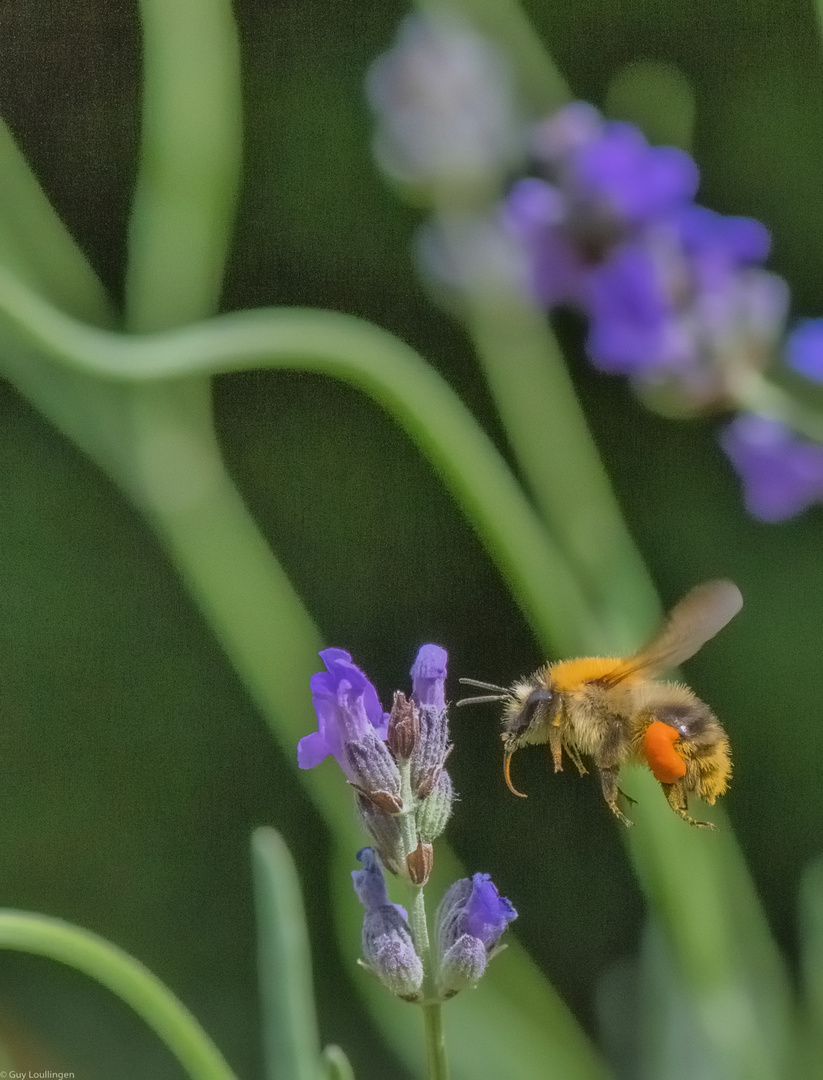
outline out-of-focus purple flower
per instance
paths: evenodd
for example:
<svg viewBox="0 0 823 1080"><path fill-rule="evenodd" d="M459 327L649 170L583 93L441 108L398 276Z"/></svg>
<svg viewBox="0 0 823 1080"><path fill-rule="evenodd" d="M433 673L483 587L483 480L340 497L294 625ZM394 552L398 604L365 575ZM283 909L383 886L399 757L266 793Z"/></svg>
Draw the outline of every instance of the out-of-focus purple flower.
<svg viewBox="0 0 823 1080"><path fill-rule="evenodd" d="M357 857L364 865L364 869L352 872L354 888L365 909L362 933L363 962L392 993L407 1000L416 1000L423 982L423 965L415 950L408 923L407 913L401 906L389 902L387 888L377 856L372 848L367 847L358 852Z"/></svg>
<svg viewBox="0 0 823 1080"><path fill-rule="evenodd" d="M802 320L786 340L786 356L789 364L798 372L808 378L817 382L823 382L823 318Z"/></svg>
<svg viewBox="0 0 823 1080"><path fill-rule="evenodd" d="M368 100L379 122L374 145L380 166L390 175L408 184L467 187L486 183L510 167L520 154L521 126L515 111L510 74L501 55L467 23L454 15L431 16L415 15L407 17L400 26L397 43L374 62L367 78Z"/></svg>
<svg viewBox="0 0 823 1080"><path fill-rule="evenodd" d="M698 183L698 169L689 155L673 147L650 147L639 130L630 124L604 121L592 106L578 102L565 107L536 129L531 143L544 176L523 178L514 184L501 209L501 221L527 254L534 298L549 306L568 304L588 317L587 353L601 370L626 374L646 382L675 381L685 396L702 404L721 399L741 366L763 367L763 355L772 349L785 317L787 289L783 281L758 269L769 252L769 231L754 219L718 214L693 202Z"/></svg>
<svg viewBox="0 0 823 1080"><path fill-rule="evenodd" d="M793 517L811 505L823 500L823 446L802 441L779 421L747 413L735 419L721 434L721 444L742 480L746 507L752 515L764 521L773 522Z"/></svg>
<svg viewBox="0 0 823 1080"><path fill-rule="evenodd" d="M474 985L481 976L509 922L518 916L508 899L500 896L489 875L477 873L472 878L461 878L448 889L439 906L436 917L436 932L440 962L438 974L438 987L442 997L451 997L460 990Z"/></svg>

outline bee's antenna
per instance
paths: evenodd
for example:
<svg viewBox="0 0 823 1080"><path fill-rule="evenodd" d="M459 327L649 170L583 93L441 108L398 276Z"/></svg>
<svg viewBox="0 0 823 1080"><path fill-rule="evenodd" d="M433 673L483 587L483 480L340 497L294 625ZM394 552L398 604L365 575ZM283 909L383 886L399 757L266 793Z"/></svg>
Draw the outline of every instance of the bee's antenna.
<svg viewBox="0 0 823 1080"><path fill-rule="evenodd" d="M504 688L497 685L481 681L466 678L462 678L458 680L462 684L486 690L496 691L494 694L470 697L462 699L455 704L458 706L469 704L473 704L493 702L504 700L509 696L508 691Z"/></svg>
<svg viewBox="0 0 823 1080"><path fill-rule="evenodd" d="M507 696L508 692L506 688L493 684L468 678L460 678L458 681L462 684L488 690L496 691Z"/></svg>

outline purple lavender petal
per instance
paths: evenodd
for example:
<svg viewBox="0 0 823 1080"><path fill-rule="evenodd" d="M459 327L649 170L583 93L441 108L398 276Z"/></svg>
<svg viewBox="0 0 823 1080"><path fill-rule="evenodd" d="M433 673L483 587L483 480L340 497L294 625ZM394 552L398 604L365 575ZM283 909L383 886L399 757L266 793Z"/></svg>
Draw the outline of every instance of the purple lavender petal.
<svg viewBox="0 0 823 1080"><path fill-rule="evenodd" d="M462 931L480 939L488 950L494 947L510 921L516 918L517 913L507 898L501 897L488 874L475 873L472 878L472 889L466 904L460 923Z"/></svg>
<svg viewBox="0 0 823 1080"><path fill-rule="evenodd" d="M693 198L699 182L697 167L689 155L673 147L649 147L640 130L627 123L614 122L607 124L602 138L579 148L573 159L573 174L579 184L593 195L605 199L616 213L635 224L643 223L675 209Z"/></svg>
<svg viewBox="0 0 823 1080"><path fill-rule="evenodd" d="M823 498L823 446L803 442L778 421L755 415L743 415L734 420L721 434L721 445L743 481L745 505L751 514L763 521L774 522L791 518Z"/></svg>
<svg viewBox="0 0 823 1080"><path fill-rule="evenodd" d="M692 360L689 337L685 337L676 312L666 294L663 275L650 250L640 244L624 244L602 265L592 270L587 283L587 308L590 319L587 350L596 366L607 372L637 375L688 365Z"/></svg>
<svg viewBox="0 0 823 1080"><path fill-rule="evenodd" d="M299 769L310 769L316 767L328 756L334 752L330 747L320 732L316 731L300 739L297 746L297 756Z"/></svg>
<svg viewBox="0 0 823 1080"><path fill-rule="evenodd" d="M355 892L367 911L389 904L388 892L381 866L374 849L370 847L366 847L357 852L357 860L363 864L363 868L351 872Z"/></svg>
<svg viewBox="0 0 823 1080"><path fill-rule="evenodd" d="M362 741L372 726L379 739L384 740L387 734L388 715L383 712L375 689L363 672L353 664L349 653L342 649L332 648L321 651L320 655L328 670L314 674L309 682L319 730L301 740L298 746L298 765L302 768L313 768L328 755L333 755L346 774L352 779L350 763L345 752L345 743Z"/></svg>
<svg viewBox="0 0 823 1080"><path fill-rule="evenodd" d="M768 256L771 244L770 234L763 224L748 217L723 215L699 205L693 205L682 209L673 218L681 242L690 253L697 254L708 251L724 256L730 263L745 264L761 262Z"/></svg>
<svg viewBox="0 0 823 1080"><path fill-rule="evenodd" d="M589 103L578 101L564 106L535 128L532 138L532 149L537 157L551 164L564 158L576 150L598 139L603 132L604 122L598 110Z"/></svg>
<svg viewBox="0 0 823 1080"><path fill-rule="evenodd" d="M797 372L812 380L819 382L823 381L823 319L806 319L798 324L786 341L786 354L788 362Z"/></svg>
<svg viewBox="0 0 823 1080"><path fill-rule="evenodd" d="M446 677L448 653L444 649L434 644L426 644L420 648L411 670L413 688L412 695L417 704L423 706L432 706L441 711L445 708L444 682Z"/></svg>

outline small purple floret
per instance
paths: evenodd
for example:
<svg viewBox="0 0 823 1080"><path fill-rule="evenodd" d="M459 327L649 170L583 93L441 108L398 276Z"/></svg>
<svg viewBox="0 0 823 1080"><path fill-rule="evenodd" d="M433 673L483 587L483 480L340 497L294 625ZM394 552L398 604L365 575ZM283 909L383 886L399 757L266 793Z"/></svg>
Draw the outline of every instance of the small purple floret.
<svg viewBox="0 0 823 1080"><path fill-rule="evenodd" d="M803 441L778 421L755 415L743 415L734 420L721 434L721 443L743 482L746 507L752 515L764 521L774 522L790 518L823 499L823 446Z"/></svg>
<svg viewBox="0 0 823 1080"><path fill-rule="evenodd" d="M507 898L501 897L488 874L475 873L472 878L472 887L460 923L461 931L481 940L488 951L495 946L505 930L509 922L516 918L517 914L513 906Z"/></svg>
<svg viewBox="0 0 823 1080"><path fill-rule="evenodd" d="M431 706L439 710L445 709L445 697L444 684L447 672L448 653L443 648L433 644L426 644L419 649L416 659L411 669L413 700L420 706Z"/></svg>
<svg viewBox="0 0 823 1080"><path fill-rule="evenodd" d="M353 664L350 654L343 649L329 648L319 653L328 671L313 675L310 683L314 706L318 721L318 731L306 736L299 741L297 751L299 768L312 769L331 754L351 780L352 768L345 752L345 743L362 741L370 727L381 741L386 739L389 714L383 712L375 689L363 672Z"/></svg>
<svg viewBox="0 0 823 1080"><path fill-rule="evenodd" d="M786 341L786 354L788 362L797 372L816 382L823 382L823 319L808 319L801 321Z"/></svg>

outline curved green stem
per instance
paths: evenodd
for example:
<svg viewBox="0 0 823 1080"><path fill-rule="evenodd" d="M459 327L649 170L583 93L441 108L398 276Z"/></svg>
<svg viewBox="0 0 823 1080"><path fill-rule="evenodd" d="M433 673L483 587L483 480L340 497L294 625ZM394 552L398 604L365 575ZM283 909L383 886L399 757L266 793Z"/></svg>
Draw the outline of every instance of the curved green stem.
<svg viewBox="0 0 823 1080"><path fill-rule="evenodd" d="M59 920L25 912L2 910L0 914L0 948L26 952L56 960L92 977L113 992L135 1011L155 1032L194 1080L236 1080L235 1075L221 1054L190 1013L162 982L138 961L112 944L88 931Z"/></svg>
<svg viewBox="0 0 823 1080"><path fill-rule="evenodd" d="M217 310L239 185L242 123L239 49L230 0L140 0L144 58L143 109L140 165L129 230L129 256L126 280L126 325L134 331L150 331L202 318Z"/></svg>
<svg viewBox="0 0 823 1080"><path fill-rule="evenodd" d="M295 309L264 309L221 316L208 322L151 336L127 337L90 328L60 313L0 268L0 322L62 366L115 381L142 383L265 367L320 372L358 387L386 409L418 444L455 494L511 583L519 603L540 637L562 652L596 648L599 630L585 595L492 444L444 380L409 347L389 333L356 318L332 312Z"/></svg>

